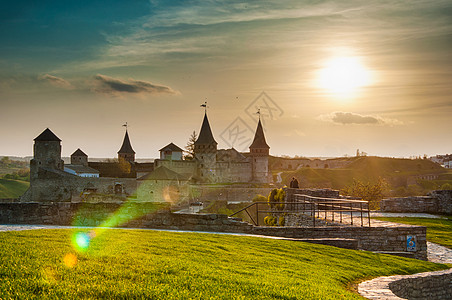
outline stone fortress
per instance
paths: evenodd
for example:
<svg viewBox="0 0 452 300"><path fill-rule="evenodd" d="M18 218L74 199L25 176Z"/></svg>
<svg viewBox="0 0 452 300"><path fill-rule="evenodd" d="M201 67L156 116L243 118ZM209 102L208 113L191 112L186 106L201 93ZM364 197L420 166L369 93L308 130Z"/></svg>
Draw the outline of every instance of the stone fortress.
<svg viewBox="0 0 452 300"><path fill-rule="evenodd" d="M181 148L172 143L160 149L160 157L152 163L140 163L135 161L135 152L132 147L127 128L122 145L118 153L118 159L104 162L91 162L81 149L77 149L71 156L71 164L65 164L61 157L61 140L48 128L35 138L33 158L30 163L30 187L20 200L22 202L51 202L60 201L83 202L87 201L94 202L119 201L129 197L136 197L137 201L162 202L196 199L208 195L209 191L223 185L242 187L242 192L236 190L235 194L242 194L243 190L248 190L247 196L254 196L257 192L267 193L271 179L269 172L269 149L260 118L257 125L254 138L248 153L241 153L234 149L218 149L210 125L206 111L199 134L194 144L194 155L192 159L185 159ZM234 193L229 187L216 197L227 197Z"/></svg>

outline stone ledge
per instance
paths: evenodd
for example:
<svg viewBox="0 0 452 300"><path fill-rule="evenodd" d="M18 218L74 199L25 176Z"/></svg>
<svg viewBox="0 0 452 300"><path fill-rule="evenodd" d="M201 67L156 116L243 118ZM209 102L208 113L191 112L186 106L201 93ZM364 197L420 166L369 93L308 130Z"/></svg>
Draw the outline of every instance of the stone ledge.
<svg viewBox="0 0 452 300"><path fill-rule="evenodd" d="M398 296L394 293L400 294L398 290L398 284L405 290L409 290L411 286L407 286L407 282L411 281L412 286L417 285L417 280L421 280L431 287L430 289L416 290L416 295L400 295L405 297L409 296L409 299L428 299L432 300L437 299L450 299L452 292L452 269L439 271L420 273L412 275L398 275L394 276L380 277L360 283L358 287L358 291L360 295L368 299L406 299ZM437 277L441 278L444 277L442 281L443 284L437 285L430 284L430 281L434 281ZM438 295L434 291L439 291ZM391 290L394 289L395 293Z"/></svg>

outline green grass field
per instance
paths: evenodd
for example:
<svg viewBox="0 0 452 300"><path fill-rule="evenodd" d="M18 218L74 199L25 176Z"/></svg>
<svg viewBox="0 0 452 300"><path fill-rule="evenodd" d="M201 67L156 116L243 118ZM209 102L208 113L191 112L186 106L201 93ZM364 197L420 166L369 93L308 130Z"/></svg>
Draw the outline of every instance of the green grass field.
<svg viewBox="0 0 452 300"><path fill-rule="evenodd" d="M29 186L29 182L17 180L13 180L0 178L0 198L17 198L21 196L28 188Z"/></svg>
<svg viewBox="0 0 452 300"><path fill-rule="evenodd" d="M414 225L427 226L427 240L444 246L452 249L452 216L450 216L445 219L419 218L406 217L398 218L375 218L375 219L398 223Z"/></svg>
<svg viewBox="0 0 452 300"><path fill-rule="evenodd" d="M75 239L83 251L78 253L71 244L75 231L69 229L10 232L0 232L0 299L96 299L100 298L117 299L328 299L364 299L346 287L361 280L384 275L407 274L447 268L446 266L422 261L360 251L356 251L299 242L276 240L253 237L190 233L164 232L140 230L107 230L97 235L90 243L84 239Z"/></svg>

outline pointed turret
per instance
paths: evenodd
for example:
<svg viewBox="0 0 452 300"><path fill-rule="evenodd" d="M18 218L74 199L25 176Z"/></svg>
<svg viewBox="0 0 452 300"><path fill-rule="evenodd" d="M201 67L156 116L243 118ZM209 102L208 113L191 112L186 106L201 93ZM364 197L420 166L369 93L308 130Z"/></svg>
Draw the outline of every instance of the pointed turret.
<svg viewBox="0 0 452 300"><path fill-rule="evenodd" d="M123 159L127 161L132 162L135 160L135 152L132 147L130 141L127 129L126 130L124 138L123 143L120 150L116 153L118 153L118 159Z"/></svg>
<svg viewBox="0 0 452 300"><path fill-rule="evenodd" d="M213 136L207 116L206 111L204 117L199 136L194 145L194 150L195 158L198 163L198 170L199 176L202 182L215 182L216 178L216 166L217 144Z"/></svg>
<svg viewBox="0 0 452 300"><path fill-rule="evenodd" d="M256 182L265 183L269 181L268 163L269 151L270 148L266 142L266 141L261 121L259 115L259 119L253 142L252 143L249 148L250 150L250 155L252 166L252 181Z"/></svg>
<svg viewBox="0 0 452 300"><path fill-rule="evenodd" d="M260 118L259 117L258 125L255 134L254 139L252 143L249 147L252 153L252 151L251 149L270 149L270 148L266 142L266 141L263 129Z"/></svg>
<svg viewBox="0 0 452 300"><path fill-rule="evenodd" d="M217 143L214 138L211 129L207 116L207 114L205 113L202 125L199 136L195 143L194 143L196 148L196 145L217 145Z"/></svg>

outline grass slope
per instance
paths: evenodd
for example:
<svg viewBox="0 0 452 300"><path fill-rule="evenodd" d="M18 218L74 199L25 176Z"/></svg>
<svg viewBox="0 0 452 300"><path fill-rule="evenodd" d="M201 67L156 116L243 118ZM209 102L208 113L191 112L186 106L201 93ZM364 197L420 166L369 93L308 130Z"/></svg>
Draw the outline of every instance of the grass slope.
<svg viewBox="0 0 452 300"><path fill-rule="evenodd" d="M21 196L28 188L29 186L29 182L17 180L13 180L0 178L0 198L17 198Z"/></svg>
<svg viewBox="0 0 452 300"><path fill-rule="evenodd" d="M375 218L375 219L398 223L414 225L418 225L427 227L427 240L444 246L452 249L452 216L450 216L445 219L419 218L408 217L396 218L390 217L392 218Z"/></svg>
<svg viewBox="0 0 452 300"><path fill-rule="evenodd" d="M347 289L347 285L361 279L393 274L405 274L442 269L447 266L427 262L361 251L355 251L299 242L275 240L252 237L136 230L108 230L92 240L89 249L84 254L77 254L70 243L72 231L68 229L55 230L38 230L0 233L0 299L16 298L21 299L81 299L113 298L118 299L328 299L363 299L358 295ZM77 262L72 268L65 265L62 259L69 254L76 255Z"/></svg>
<svg viewBox="0 0 452 300"><path fill-rule="evenodd" d="M284 184L288 185L293 176L300 178L302 187L317 187L321 188L326 187L337 189L341 189L350 184L356 179L366 182L376 182L380 177L386 179L388 183L392 185L393 188L406 185L407 179L410 176L424 174L441 174L446 175L447 170L429 160L419 159L418 160L376 157L357 157L352 159L350 164L346 168L330 169L303 168L293 171L286 171L281 174ZM442 183L448 182L452 178L445 177Z"/></svg>

